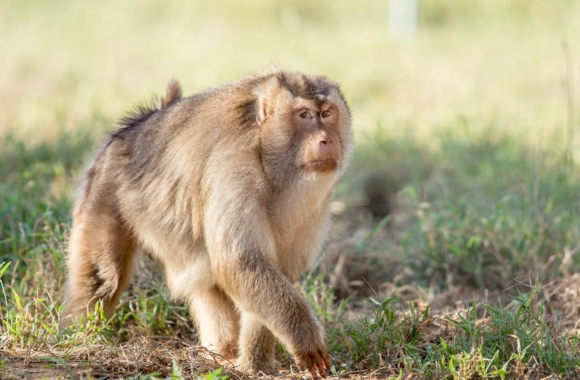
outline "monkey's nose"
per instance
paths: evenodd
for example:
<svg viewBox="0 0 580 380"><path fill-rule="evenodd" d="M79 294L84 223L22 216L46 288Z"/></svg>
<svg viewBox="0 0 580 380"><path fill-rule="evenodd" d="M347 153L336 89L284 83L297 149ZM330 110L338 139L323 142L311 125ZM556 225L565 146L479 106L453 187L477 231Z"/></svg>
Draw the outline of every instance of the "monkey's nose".
<svg viewBox="0 0 580 380"><path fill-rule="evenodd" d="M331 159L336 160L338 154L336 145L332 139L322 138L319 142L317 150L318 151L317 155L319 159Z"/></svg>
<svg viewBox="0 0 580 380"><path fill-rule="evenodd" d="M333 145L332 140L323 139L319 141L318 151L319 149L320 154L324 155L328 155L332 151L334 143Z"/></svg>

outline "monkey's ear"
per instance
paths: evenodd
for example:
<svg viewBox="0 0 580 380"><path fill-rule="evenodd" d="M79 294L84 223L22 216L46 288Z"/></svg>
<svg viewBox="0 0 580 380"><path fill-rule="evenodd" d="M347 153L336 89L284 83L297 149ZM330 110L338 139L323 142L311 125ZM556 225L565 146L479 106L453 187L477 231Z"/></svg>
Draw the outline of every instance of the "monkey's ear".
<svg viewBox="0 0 580 380"><path fill-rule="evenodd" d="M264 97L260 96L257 103L258 107L256 114L256 120L257 124L261 126L266 120L267 118L267 105L266 101Z"/></svg>

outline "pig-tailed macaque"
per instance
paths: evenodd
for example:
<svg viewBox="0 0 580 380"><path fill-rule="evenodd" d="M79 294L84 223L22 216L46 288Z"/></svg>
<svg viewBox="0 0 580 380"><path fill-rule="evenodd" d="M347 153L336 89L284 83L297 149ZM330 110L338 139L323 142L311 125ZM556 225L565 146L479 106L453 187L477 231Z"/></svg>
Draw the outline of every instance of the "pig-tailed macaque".
<svg viewBox="0 0 580 380"><path fill-rule="evenodd" d="M121 121L120 127L110 135L87 170L75 206L67 256L68 276L65 292L65 321L80 316L101 300L107 316L114 312L119 296L131 280L137 250L146 252L163 264L169 289L173 297L186 301L197 326L201 344L228 359L236 360L241 369L250 372L274 373L276 340L281 341L294 357L299 368L308 369L314 379L325 375L330 363L322 327L312 310L293 285L314 263L329 226L329 206L336 183L348 163L353 143L350 112L338 86L324 77L276 71L250 77L183 99L178 82L171 81L160 107L143 107Z"/></svg>

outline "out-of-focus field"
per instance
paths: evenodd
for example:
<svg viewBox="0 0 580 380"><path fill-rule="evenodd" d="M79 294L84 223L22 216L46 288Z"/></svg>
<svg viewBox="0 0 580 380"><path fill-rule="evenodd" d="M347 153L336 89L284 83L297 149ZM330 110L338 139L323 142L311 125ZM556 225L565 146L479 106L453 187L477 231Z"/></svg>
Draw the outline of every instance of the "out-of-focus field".
<svg viewBox="0 0 580 380"><path fill-rule="evenodd" d="M155 1L41 2L26 1L3 1L0 16L0 105L0 132L19 131L33 140L55 139L60 131L94 127L108 128L129 105L154 93L160 93L170 78L178 78L188 93L273 66L326 75L340 82L353 110L356 131L360 134L380 124L382 128L396 133L406 128L423 136L462 117L473 121L472 129L491 125L543 146L553 142L550 132L566 127L566 99L563 87L567 72L563 43L567 44L573 58L579 56L580 6L576 1L517 1L503 2L431 0L420 2L419 34L413 39L393 39L387 34L387 1L368 0L363 3L340 1L159 2ZM576 87L580 75L575 69Z"/></svg>
<svg viewBox="0 0 580 380"><path fill-rule="evenodd" d="M145 257L140 263L134 283L125 294L113 319L103 324L97 312L84 323L62 330L58 327L66 241L74 186L96 146L129 108L162 92L170 78L179 79L186 95L272 67L325 75L340 83L352 111L357 146L351 167L338 187L333 207L335 224L318 266L297 285L319 314L326 329L334 377L407 379L546 378L578 378L580 374L580 222L580 21L580 2L573 0L496 1L474 0L419 0L419 29L414 37L398 38L388 35L388 1L171 1L0 1L0 360L0 378L197 378L248 378L231 366L222 367L201 354L186 307L169 299L159 267ZM278 353L282 378L300 378L290 356L281 346Z"/></svg>

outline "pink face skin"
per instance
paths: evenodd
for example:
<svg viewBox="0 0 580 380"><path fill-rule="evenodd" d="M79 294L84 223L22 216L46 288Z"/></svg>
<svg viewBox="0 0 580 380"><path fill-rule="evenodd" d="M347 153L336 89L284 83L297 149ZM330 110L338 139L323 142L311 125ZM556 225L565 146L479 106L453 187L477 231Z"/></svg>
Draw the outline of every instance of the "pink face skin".
<svg viewBox="0 0 580 380"><path fill-rule="evenodd" d="M334 171L337 167L337 161L340 157L340 146L336 129L338 122L338 111L333 105L323 104L320 108L310 104L306 105L298 105L293 111L292 117L293 123L305 134L305 145L304 156L305 168L312 171L323 172Z"/></svg>

